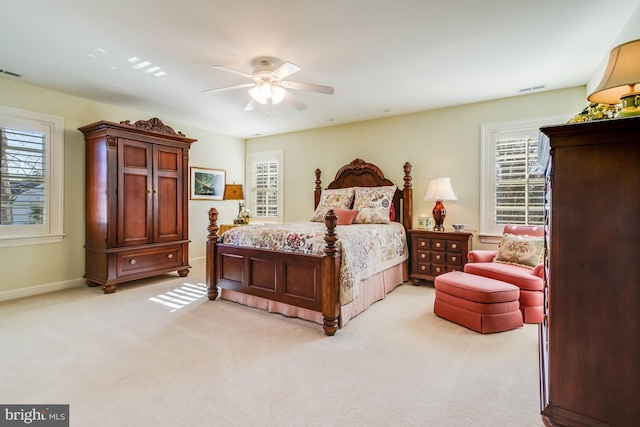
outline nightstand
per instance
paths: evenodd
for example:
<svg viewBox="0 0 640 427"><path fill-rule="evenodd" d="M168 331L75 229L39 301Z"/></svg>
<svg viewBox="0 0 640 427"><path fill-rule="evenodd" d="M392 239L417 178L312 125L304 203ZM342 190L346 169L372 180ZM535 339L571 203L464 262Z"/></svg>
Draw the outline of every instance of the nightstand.
<svg viewBox="0 0 640 427"><path fill-rule="evenodd" d="M472 249L472 233L462 232L442 232L411 229L409 233L410 257L411 261L410 270L410 278L414 285L419 285L421 280L433 281L436 276L451 271L462 271L467 261L468 252Z"/></svg>

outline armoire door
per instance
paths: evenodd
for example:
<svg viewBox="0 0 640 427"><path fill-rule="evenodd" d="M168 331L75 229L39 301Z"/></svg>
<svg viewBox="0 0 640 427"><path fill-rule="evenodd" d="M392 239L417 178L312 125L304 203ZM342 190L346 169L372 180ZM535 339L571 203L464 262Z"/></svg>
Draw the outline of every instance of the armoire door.
<svg viewBox="0 0 640 427"><path fill-rule="evenodd" d="M118 173L117 196L118 210L117 233L117 240L118 246L133 246L151 243L153 238L153 207L154 201L152 144L122 138L118 138Z"/></svg>
<svg viewBox="0 0 640 427"><path fill-rule="evenodd" d="M156 145L153 150L154 173L153 178L153 209L154 215L153 242L164 242L181 240L183 236L183 202L185 196L183 190L183 150L175 147Z"/></svg>

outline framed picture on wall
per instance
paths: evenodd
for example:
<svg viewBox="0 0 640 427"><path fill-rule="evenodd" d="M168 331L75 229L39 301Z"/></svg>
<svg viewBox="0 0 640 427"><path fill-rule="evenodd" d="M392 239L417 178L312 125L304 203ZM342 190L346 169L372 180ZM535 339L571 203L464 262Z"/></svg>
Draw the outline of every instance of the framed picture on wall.
<svg viewBox="0 0 640 427"><path fill-rule="evenodd" d="M223 200L224 189L226 180L226 173L224 170L220 170L197 167L191 167L190 170L190 199L217 200Z"/></svg>

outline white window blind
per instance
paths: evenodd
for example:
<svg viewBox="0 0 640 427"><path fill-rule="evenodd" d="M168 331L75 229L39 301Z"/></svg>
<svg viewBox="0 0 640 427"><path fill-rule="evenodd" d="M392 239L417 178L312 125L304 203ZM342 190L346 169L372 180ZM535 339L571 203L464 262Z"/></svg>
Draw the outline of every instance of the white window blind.
<svg viewBox="0 0 640 427"><path fill-rule="evenodd" d="M480 241L484 243L499 243L505 224L516 224L539 225L543 224L544 180L544 167L538 163L538 142L539 130L542 126L565 123L572 115L560 115L524 121L482 124L481 129L481 167L480 202L481 206Z"/></svg>
<svg viewBox="0 0 640 427"><path fill-rule="evenodd" d="M0 247L56 243L61 242L63 237L63 204L64 144L63 137L64 123L62 118L0 105Z"/></svg>
<svg viewBox="0 0 640 427"><path fill-rule="evenodd" d="M277 161L266 161L264 162L257 162L253 164L253 182L252 184L253 190L252 194L254 199L253 203L255 207L255 215L261 217L278 217L278 174L279 170Z"/></svg>
<svg viewBox="0 0 640 427"><path fill-rule="evenodd" d="M543 225L544 179L544 171L537 161L537 149L538 141L537 137L524 138L499 140L496 144L496 188L495 193L496 207L496 223L501 225L514 224Z"/></svg>
<svg viewBox="0 0 640 427"><path fill-rule="evenodd" d="M248 153L246 157L246 181L248 185L247 208L251 209L254 221L271 222L283 222L283 153L280 149L276 151Z"/></svg>
<svg viewBox="0 0 640 427"><path fill-rule="evenodd" d="M46 213L46 189L47 183L45 179L45 134L9 128L0 128L0 225L16 225L43 224Z"/></svg>

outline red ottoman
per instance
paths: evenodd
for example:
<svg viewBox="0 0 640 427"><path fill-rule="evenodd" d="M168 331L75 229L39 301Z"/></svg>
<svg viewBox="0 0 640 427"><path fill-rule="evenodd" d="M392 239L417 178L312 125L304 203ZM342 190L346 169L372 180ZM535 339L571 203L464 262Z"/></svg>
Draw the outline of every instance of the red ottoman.
<svg viewBox="0 0 640 427"><path fill-rule="evenodd" d="M519 301L520 291L518 287L501 281L458 271L454 271L437 276L434 281L435 291L434 313L438 316L481 333L491 333L505 331L523 326L523 319Z"/></svg>

